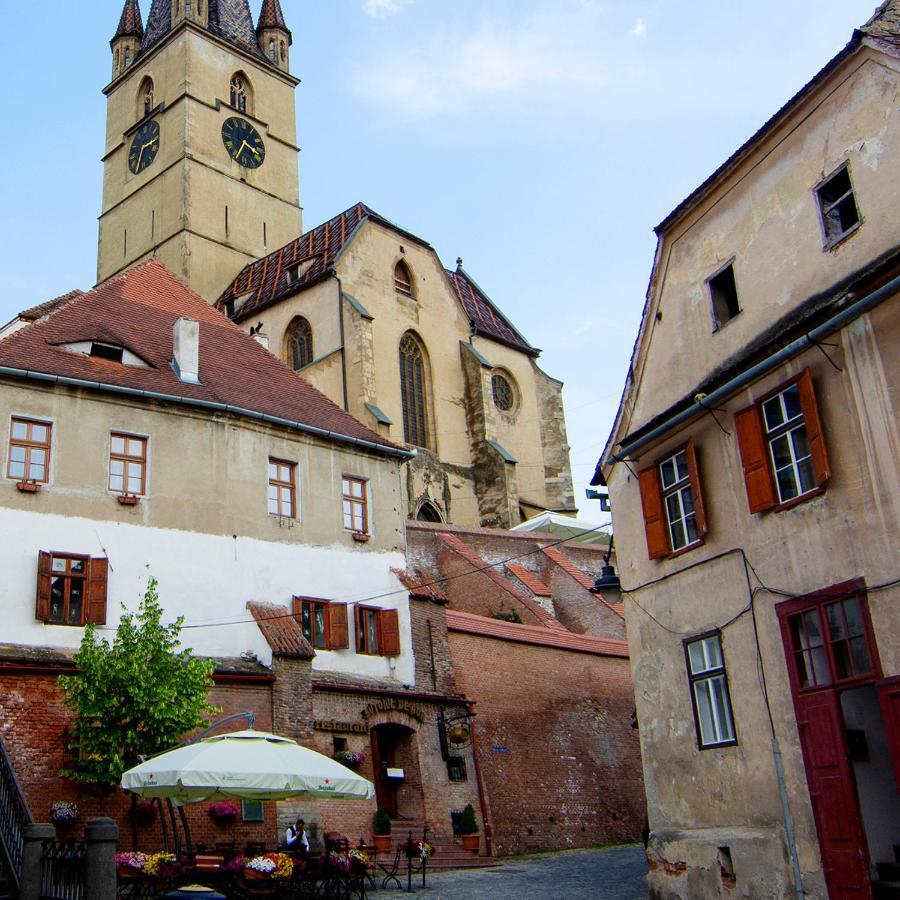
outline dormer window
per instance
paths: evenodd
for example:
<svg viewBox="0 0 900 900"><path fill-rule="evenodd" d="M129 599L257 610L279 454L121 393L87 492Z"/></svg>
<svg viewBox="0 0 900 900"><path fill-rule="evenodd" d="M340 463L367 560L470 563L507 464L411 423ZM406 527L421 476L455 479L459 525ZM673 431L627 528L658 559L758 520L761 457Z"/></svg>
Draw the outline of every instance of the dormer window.
<svg viewBox="0 0 900 900"><path fill-rule="evenodd" d="M316 260L313 258L298 262L287 267L287 277L288 285L293 285L299 283L302 279L312 267Z"/></svg>
<svg viewBox="0 0 900 900"><path fill-rule="evenodd" d="M405 261L401 260L395 265L394 276L394 285L397 292L409 297L413 296L411 272Z"/></svg>
<svg viewBox="0 0 900 900"><path fill-rule="evenodd" d="M124 348L94 341L91 345L89 356L109 360L119 363L123 363Z"/></svg>

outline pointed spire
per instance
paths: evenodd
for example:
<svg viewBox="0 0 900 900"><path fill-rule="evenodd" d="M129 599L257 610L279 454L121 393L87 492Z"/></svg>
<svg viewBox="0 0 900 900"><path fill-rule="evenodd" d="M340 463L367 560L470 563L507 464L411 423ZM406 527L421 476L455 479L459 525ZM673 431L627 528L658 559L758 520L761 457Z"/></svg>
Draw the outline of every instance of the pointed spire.
<svg viewBox="0 0 900 900"><path fill-rule="evenodd" d="M141 40L144 34L143 22L138 0L125 0L124 7L122 12L117 30L112 40L113 41L126 37L131 37Z"/></svg>
<svg viewBox="0 0 900 900"><path fill-rule="evenodd" d="M290 33L286 25L279 0L263 0L262 8L260 14L257 26L257 33L264 29L280 29Z"/></svg>
<svg viewBox="0 0 900 900"><path fill-rule="evenodd" d="M280 0L263 0L262 6L256 29L259 45L265 57L276 67L284 71L289 71L290 64L289 55L289 48L292 43L292 35L285 22L281 7Z"/></svg>

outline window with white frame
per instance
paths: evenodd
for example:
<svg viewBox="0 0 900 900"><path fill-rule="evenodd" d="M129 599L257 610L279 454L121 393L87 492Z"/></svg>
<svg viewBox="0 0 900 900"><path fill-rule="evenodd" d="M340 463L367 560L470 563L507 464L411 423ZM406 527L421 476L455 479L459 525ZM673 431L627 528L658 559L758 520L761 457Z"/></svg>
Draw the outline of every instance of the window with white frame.
<svg viewBox="0 0 900 900"><path fill-rule="evenodd" d="M725 746L737 743L720 636L716 633L687 641L685 645L688 673L698 739L700 749Z"/></svg>
<svg viewBox="0 0 900 900"><path fill-rule="evenodd" d="M813 462L800 395L800 386L796 383L762 403L763 418L779 502L784 503L809 492L817 487L813 466Z"/></svg>
<svg viewBox="0 0 900 900"><path fill-rule="evenodd" d="M682 549L700 540L700 533L697 525L693 491L686 450L682 449L661 463L659 467L662 492L672 553Z"/></svg>
<svg viewBox="0 0 900 900"><path fill-rule="evenodd" d="M343 476L343 512L344 528L355 533L364 534L368 533L369 525L367 494L367 485L365 480L350 476Z"/></svg>

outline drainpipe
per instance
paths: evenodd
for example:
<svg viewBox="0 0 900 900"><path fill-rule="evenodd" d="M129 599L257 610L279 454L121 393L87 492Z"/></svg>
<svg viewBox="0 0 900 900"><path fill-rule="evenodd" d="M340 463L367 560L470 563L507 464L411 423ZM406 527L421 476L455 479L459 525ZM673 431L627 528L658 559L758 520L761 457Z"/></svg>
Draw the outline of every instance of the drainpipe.
<svg viewBox="0 0 900 900"><path fill-rule="evenodd" d="M886 284L865 296L808 333L744 372L681 412L671 416L646 434L621 447L619 451L606 459L605 465L622 462L660 437L727 399L741 389L776 368L784 362L831 334L888 298L900 291L900 275Z"/></svg>
<svg viewBox="0 0 900 900"><path fill-rule="evenodd" d="M348 400L348 378L347 373L346 348L344 318L344 294L342 282L333 266L329 271L333 278L337 281L339 297L339 328L340 338L343 404L344 411L349 411Z"/></svg>
<svg viewBox="0 0 900 900"><path fill-rule="evenodd" d="M469 702L468 711L472 719L470 727L470 732L476 778L478 787L478 793L485 838L485 849L488 857L493 857L492 840L492 831L479 761L476 735L475 702Z"/></svg>

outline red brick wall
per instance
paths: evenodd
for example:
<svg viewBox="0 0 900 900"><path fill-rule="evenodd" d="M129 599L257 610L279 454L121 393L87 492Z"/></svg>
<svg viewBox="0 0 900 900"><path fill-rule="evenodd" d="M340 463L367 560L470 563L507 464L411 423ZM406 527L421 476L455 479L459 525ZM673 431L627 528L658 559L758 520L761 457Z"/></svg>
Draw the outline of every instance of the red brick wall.
<svg viewBox="0 0 900 900"><path fill-rule="evenodd" d="M627 640L624 620L599 599L590 591L581 585L552 560L543 555L546 562L540 572L541 576L552 592L557 617L564 626L573 632L608 637L621 640Z"/></svg>
<svg viewBox="0 0 900 900"><path fill-rule="evenodd" d="M503 641L451 631L450 642L459 688L477 702L477 744L482 777L490 806L496 853L505 854L544 848L556 849L638 840L644 823L644 798L638 738L630 723L634 704L629 661Z"/></svg>
<svg viewBox="0 0 900 900"><path fill-rule="evenodd" d="M412 633L412 643L415 654L416 687L421 690L455 693L456 688L446 628L445 605L427 600L410 599L410 606Z"/></svg>

